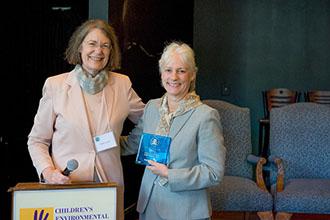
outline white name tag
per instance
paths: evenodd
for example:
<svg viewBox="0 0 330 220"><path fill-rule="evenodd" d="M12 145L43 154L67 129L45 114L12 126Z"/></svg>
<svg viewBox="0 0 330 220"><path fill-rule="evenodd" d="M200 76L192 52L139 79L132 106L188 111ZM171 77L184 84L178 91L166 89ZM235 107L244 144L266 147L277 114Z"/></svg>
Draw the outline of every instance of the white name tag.
<svg viewBox="0 0 330 220"><path fill-rule="evenodd" d="M97 152L103 151L114 147L118 146L116 142L116 140L113 131L110 131L110 132L97 136L93 137Z"/></svg>

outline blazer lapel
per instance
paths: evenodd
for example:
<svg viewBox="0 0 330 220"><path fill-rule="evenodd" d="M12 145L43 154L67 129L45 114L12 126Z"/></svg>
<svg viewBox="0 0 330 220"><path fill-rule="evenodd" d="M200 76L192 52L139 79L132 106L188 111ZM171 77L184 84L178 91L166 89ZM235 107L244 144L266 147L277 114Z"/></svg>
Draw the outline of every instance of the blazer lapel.
<svg viewBox="0 0 330 220"><path fill-rule="evenodd" d="M69 76L66 81L69 86L68 93L68 97L70 101L71 105L69 109L71 110L71 117L74 118L74 121L79 122L80 126L77 126L80 132L79 132L84 139L91 145L93 145L93 139L91 135L90 126L89 126L85 104L80 86L73 70L72 72L70 72Z"/></svg>
<svg viewBox="0 0 330 220"><path fill-rule="evenodd" d="M113 108L115 99L114 101L113 99L119 95L115 94L115 90L112 88L115 86L111 85L114 83L112 78L111 76L111 72L109 72L109 76L108 83L104 88L104 94L106 102L107 113L109 118L109 122L105 121L103 122L108 123L110 123L112 121L111 118L112 117L114 113ZM111 129L113 129L112 127Z"/></svg>
<svg viewBox="0 0 330 220"><path fill-rule="evenodd" d="M172 124L171 127L169 136L173 139L175 138L175 137L180 131L186 123L191 116L192 114L195 110L195 109L196 108L192 109L183 114L178 116L174 119Z"/></svg>

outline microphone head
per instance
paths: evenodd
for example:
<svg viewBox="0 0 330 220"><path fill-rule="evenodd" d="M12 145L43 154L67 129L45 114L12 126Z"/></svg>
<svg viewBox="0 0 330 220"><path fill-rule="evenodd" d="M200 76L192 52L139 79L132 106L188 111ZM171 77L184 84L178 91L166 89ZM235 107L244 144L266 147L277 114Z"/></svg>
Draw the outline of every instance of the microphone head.
<svg viewBox="0 0 330 220"><path fill-rule="evenodd" d="M75 170L76 168L77 170L78 165L79 165L77 160L73 159L72 159L68 161L67 164L67 169L71 171Z"/></svg>

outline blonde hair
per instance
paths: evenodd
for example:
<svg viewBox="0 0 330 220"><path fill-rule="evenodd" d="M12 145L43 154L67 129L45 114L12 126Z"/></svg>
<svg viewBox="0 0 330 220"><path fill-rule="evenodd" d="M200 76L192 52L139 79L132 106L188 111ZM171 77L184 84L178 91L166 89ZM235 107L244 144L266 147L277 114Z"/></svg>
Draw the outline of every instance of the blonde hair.
<svg viewBox="0 0 330 220"><path fill-rule="evenodd" d="M188 66L188 71L193 73L193 79L190 85L189 92L191 92L195 90L196 84L196 76L198 69L195 62L195 55L193 50L188 44L181 42L180 42L175 41L170 43L164 48L163 52L159 61L159 70L161 74L164 70L165 70L166 66L171 60L174 53L178 54L181 58L184 63Z"/></svg>

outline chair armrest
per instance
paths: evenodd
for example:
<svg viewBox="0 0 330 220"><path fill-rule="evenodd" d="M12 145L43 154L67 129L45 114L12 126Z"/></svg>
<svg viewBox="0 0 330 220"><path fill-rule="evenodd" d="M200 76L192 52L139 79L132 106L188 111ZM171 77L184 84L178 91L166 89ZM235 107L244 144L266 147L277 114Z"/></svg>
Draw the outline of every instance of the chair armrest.
<svg viewBox="0 0 330 220"><path fill-rule="evenodd" d="M251 163L256 164L256 183L258 187L264 191L268 191L264 180L263 173L263 165L267 162L265 158L263 157L261 157L250 154L247 158L247 161Z"/></svg>
<svg viewBox="0 0 330 220"><path fill-rule="evenodd" d="M275 164L277 168L276 186L277 193L283 191L284 187L284 168L282 159L278 157L274 156L271 156L268 158L269 162L270 162Z"/></svg>

